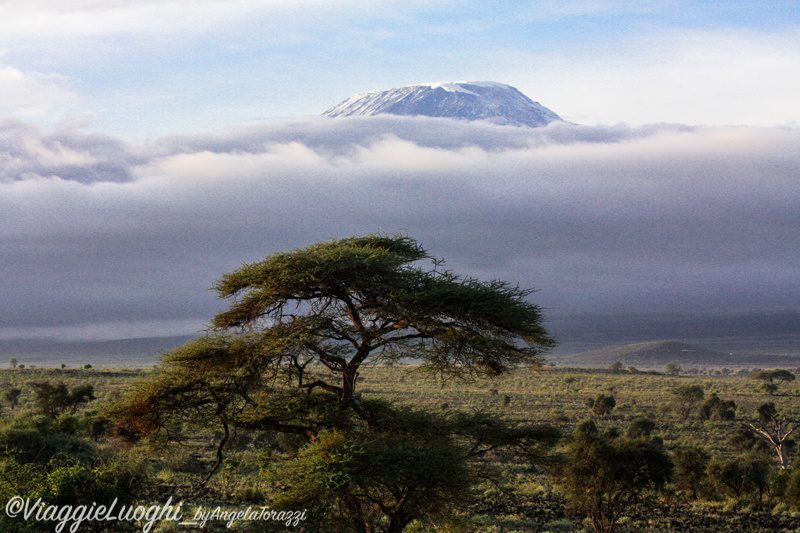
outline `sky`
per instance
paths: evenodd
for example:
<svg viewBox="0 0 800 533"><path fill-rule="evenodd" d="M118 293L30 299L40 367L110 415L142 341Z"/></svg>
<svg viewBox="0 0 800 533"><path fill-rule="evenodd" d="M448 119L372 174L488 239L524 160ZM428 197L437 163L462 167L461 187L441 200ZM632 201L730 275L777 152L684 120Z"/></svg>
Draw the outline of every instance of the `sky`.
<svg viewBox="0 0 800 533"><path fill-rule="evenodd" d="M0 339L50 338L86 340L197 333L223 305L209 289L220 275L269 254L355 234L406 232L457 272L483 279L499 278L538 290L531 298L552 315L676 312L721 313L800 309L800 97L800 9L796 2L622 2L609 0L512 2L263 0L33 0L23 3L0 0L0 273ZM509 84L562 116L566 121L535 129L415 117L322 118L320 113L356 93L419 83L486 79Z"/></svg>

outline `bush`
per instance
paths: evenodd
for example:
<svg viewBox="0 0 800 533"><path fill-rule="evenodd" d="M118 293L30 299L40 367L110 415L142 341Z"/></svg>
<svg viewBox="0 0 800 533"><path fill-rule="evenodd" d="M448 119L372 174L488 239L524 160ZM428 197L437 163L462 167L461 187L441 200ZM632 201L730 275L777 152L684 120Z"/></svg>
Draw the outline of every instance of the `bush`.
<svg viewBox="0 0 800 533"><path fill-rule="evenodd" d="M707 468L708 479L712 488L716 493L717 498L733 497L737 500L750 499L755 503L760 504L768 488L769 474L769 462L760 456L750 456L731 460L725 460L718 458L712 459Z"/></svg>
<svg viewBox="0 0 800 533"><path fill-rule="evenodd" d="M594 400L592 404L592 410L595 415L602 416L610 414L616 405L616 398L612 395L599 394Z"/></svg>
<svg viewBox="0 0 800 533"><path fill-rule="evenodd" d="M297 457L279 468L274 475L275 484L283 489L278 492L276 507L288 509L309 508L310 520L319 520L319 524L307 524L328 532L347 532L357 530L366 523L382 523L382 532L399 533L415 519L426 523L430 517L444 518L464 493L470 481L464 455L449 437L436 435L419 424L427 415L383 407L392 414L375 428L354 432L330 431L322 434L301 449ZM382 418L389 413L377 413Z"/></svg>
<svg viewBox="0 0 800 533"><path fill-rule="evenodd" d="M706 472L711 457L702 449L697 447L686 447L684 448L677 448L673 453L673 460L675 467L675 480L676 488L688 494L691 499L697 499L700 494L704 492L707 478Z"/></svg>
<svg viewBox="0 0 800 533"><path fill-rule="evenodd" d="M703 405L700 410L699 417L703 420L715 420L722 421L735 419L737 406L735 402L731 400L728 401L722 400L714 393L712 393L708 400Z"/></svg>
<svg viewBox="0 0 800 533"><path fill-rule="evenodd" d="M613 433L601 434L592 420L579 425L575 433L573 443L567 448L565 461L557 473L557 481L566 494L571 508L588 515L595 530L601 533L612 532L625 510L638 499L645 490L659 488L672 478L673 464L658 441L654 440L615 437Z"/></svg>

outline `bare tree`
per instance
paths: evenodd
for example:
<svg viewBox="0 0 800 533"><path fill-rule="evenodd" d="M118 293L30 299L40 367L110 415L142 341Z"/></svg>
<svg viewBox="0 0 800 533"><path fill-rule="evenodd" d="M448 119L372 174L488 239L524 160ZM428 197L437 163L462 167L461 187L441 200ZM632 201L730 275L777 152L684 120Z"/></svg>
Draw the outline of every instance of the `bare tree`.
<svg viewBox="0 0 800 533"><path fill-rule="evenodd" d="M786 415L780 416L777 412L774 403L770 402L759 407L759 421L755 423L743 422L743 426L755 433L756 435L773 446L778 456L782 469L786 469L789 464L787 449L788 440L792 433L800 427L800 423L793 423L787 420Z"/></svg>

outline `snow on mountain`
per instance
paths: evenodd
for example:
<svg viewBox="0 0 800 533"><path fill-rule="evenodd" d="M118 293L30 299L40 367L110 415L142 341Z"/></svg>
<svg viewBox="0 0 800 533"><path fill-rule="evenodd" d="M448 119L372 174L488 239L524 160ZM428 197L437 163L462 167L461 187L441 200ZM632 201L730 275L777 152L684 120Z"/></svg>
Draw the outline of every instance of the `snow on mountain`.
<svg viewBox="0 0 800 533"><path fill-rule="evenodd" d="M513 87L501 83L484 81L472 82L435 83L408 86L379 91L358 94L325 111L322 115L330 117L355 116L366 116L385 114L455 118L467 120L484 120L501 125L539 127L561 119L557 114L538 103L533 101Z"/></svg>

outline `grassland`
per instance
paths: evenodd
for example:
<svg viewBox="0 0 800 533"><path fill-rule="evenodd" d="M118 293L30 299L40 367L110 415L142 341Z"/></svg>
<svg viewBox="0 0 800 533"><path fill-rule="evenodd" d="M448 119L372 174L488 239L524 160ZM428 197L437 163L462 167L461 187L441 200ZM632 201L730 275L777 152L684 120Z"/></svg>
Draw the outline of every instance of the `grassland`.
<svg viewBox="0 0 800 533"><path fill-rule="evenodd" d="M366 366L359 379L359 388L363 395L438 410L487 411L519 422L553 424L569 435L580 421L592 416L601 428L619 427L622 431L631 421L644 417L656 422L655 432L668 451L696 445L715 457L734 460L743 453L730 443L743 421L756 419L758 407L769 400L791 420L800 421L800 386L784 382L776 394L768 396L759 391L751 369L725 370L698 370L676 376L632 370L587 369L551 367L519 370L497 380L473 382L443 382L419 372L412 366ZM113 438L99 438L108 453L120 453L144 470L148 481L140 496L142 501L165 499L169 496L215 505L242 506L266 500L268 488L260 477L271 462L293 452L292 443L272 435L236 434L225 463L201 496L197 496L197 486L214 461L215 434L185 429L189 446L154 449L143 446L123 449ZM558 488L554 486L546 466L512 462L497 463L500 478L480 484L462 510L463 531L486 533L588 531L582 517L571 514ZM752 496L687 499L675 486L663 493L647 496L623 518L619 531L701 532L800 531L800 514L766 494L757 501ZM7 401L2 407L3 428L12 427L35 410L32 382L63 382L70 387L91 383L97 398L78 417L91 412L128 390L153 370L33 369L0 370L0 394L14 387L21 389L19 405L13 411ZM706 398L713 394L736 403L736 420L702 420L695 416L681 417L674 407L672 390L684 385L700 385ZM586 401L600 394L613 394L617 405L609 415L594 416ZM252 531L245 524L237 531ZM215 531L210 524L204 531Z"/></svg>

